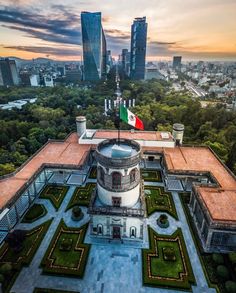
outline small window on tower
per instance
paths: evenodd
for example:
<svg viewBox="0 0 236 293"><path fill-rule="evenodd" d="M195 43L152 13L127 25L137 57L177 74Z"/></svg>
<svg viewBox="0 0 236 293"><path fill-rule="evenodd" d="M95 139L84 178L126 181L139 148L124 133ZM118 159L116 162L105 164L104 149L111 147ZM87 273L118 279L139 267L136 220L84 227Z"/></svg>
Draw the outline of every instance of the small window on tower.
<svg viewBox="0 0 236 293"><path fill-rule="evenodd" d="M130 176L130 183L131 183L135 182L136 176L136 171L134 168L132 171L131 169Z"/></svg>

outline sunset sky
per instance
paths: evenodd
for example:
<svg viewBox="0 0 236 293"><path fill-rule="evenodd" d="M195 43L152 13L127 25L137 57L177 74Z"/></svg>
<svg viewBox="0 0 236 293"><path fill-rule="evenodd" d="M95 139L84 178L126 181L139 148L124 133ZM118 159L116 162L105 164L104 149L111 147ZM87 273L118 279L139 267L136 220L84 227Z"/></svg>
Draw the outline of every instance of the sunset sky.
<svg viewBox="0 0 236 293"><path fill-rule="evenodd" d="M80 0L59 0L55 1L47 0L0 0L0 56L14 56L29 59L39 57L47 57L60 60L81 60L81 38L80 11L102 12L104 29L107 41L107 46L115 57L119 54L122 48L130 48L130 27L135 17L147 16L148 26L148 35L147 54L148 60L161 60L168 59L177 54L182 55L184 60L236 60L236 0Z"/></svg>

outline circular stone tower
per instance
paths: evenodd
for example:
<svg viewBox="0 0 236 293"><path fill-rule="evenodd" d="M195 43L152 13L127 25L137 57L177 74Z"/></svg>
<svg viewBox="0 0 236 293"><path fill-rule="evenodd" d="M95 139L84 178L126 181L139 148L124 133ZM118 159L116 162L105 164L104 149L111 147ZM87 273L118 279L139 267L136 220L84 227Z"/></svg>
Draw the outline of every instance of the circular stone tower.
<svg viewBox="0 0 236 293"><path fill-rule="evenodd" d="M133 140L121 139L119 145L117 139L109 139L111 140L106 140L98 144L95 154L97 162L97 191L98 197L102 204L109 206L122 207L133 207L138 201L140 194L140 169L139 165L141 157L141 149L139 144Z"/></svg>

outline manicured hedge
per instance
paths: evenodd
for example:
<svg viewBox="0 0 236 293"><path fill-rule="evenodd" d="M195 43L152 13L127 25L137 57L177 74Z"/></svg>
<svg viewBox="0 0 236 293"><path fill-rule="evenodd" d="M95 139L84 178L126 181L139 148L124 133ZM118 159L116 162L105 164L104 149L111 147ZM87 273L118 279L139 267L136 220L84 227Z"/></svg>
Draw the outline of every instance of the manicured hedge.
<svg viewBox="0 0 236 293"><path fill-rule="evenodd" d="M6 275L2 286L3 288L3 292L8 292L14 283L23 266L28 266L32 260L47 231L52 221L52 219L38 226L31 230L27 230L26 239L24 240L23 249L17 253L12 250L7 243L3 243L0 249L0 266L5 263L8 262L12 264L12 270L10 274Z"/></svg>
<svg viewBox="0 0 236 293"><path fill-rule="evenodd" d="M157 170L147 169L149 170L145 169L143 169L141 170L142 178L145 180L143 181L156 182L162 182L161 171Z"/></svg>
<svg viewBox="0 0 236 293"><path fill-rule="evenodd" d="M89 205L92 193L96 186L96 184L92 183L87 183L85 187L77 187L74 192L66 209L67 210L77 205L86 206L88 206Z"/></svg>
<svg viewBox="0 0 236 293"><path fill-rule="evenodd" d="M64 275L69 276L76 276L80 278L83 277L90 249L90 245L83 243L85 237L88 224L84 225L79 228L73 228L67 227L63 220L62 220L59 225L49 246L47 250L41 263L41 265L44 274ZM68 249L64 251L60 243L66 239L66 238L71 239L72 246Z"/></svg>
<svg viewBox="0 0 236 293"><path fill-rule="evenodd" d="M43 217L47 214L47 211L43 204L34 204L33 205L26 213L23 218L21 222L26 223L31 223Z"/></svg>
<svg viewBox="0 0 236 293"><path fill-rule="evenodd" d="M157 212L166 212L168 213L176 219L178 219L178 218L174 202L172 196L171 192L166 192L163 187L149 186L145 186L144 191L145 189L145 196L147 210L147 214L149 217L152 213ZM146 191L149 189L150 193L149 195Z"/></svg>
<svg viewBox="0 0 236 293"><path fill-rule="evenodd" d="M46 186L45 186L40 195L40 198L46 199L50 200L53 205L57 211L60 208L61 204L62 203L69 188L68 186L54 184L50 184Z"/></svg>
<svg viewBox="0 0 236 293"><path fill-rule="evenodd" d="M158 287L163 287L179 289L184 290L190 290L192 285L195 284L195 279L191 265L186 247L182 233L180 228L173 234L171 236L167 235L161 235L157 234L154 230L149 227L148 229L150 248L142 250L142 255L143 281L144 285ZM172 257L168 259L164 260L164 252L171 251ZM180 273L185 273L181 280Z"/></svg>

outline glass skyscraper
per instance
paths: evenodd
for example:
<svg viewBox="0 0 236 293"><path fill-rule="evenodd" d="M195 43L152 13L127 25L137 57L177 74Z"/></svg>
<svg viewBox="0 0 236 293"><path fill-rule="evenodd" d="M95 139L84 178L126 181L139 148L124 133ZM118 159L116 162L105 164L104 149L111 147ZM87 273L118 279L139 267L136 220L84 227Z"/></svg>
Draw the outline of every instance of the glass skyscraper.
<svg viewBox="0 0 236 293"><path fill-rule="evenodd" d="M99 12L94 13L86 12L82 12L81 15L82 37L83 47L83 79L86 81L96 81L102 78L105 78L106 74L106 41L104 33L101 22L101 13Z"/></svg>
<svg viewBox="0 0 236 293"><path fill-rule="evenodd" d="M131 27L131 47L130 68L130 75L131 79L135 79L137 80L144 79L145 75L145 66L146 50L147 32L147 28L146 17L142 17L144 18L135 18L135 19Z"/></svg>

